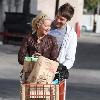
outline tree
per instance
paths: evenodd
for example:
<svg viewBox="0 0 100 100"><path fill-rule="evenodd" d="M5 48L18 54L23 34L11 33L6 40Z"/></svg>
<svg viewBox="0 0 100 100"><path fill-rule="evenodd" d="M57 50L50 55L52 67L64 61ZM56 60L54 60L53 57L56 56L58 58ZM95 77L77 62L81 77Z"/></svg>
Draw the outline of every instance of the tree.
<svg viewBox="0 0 100 100"><path fill-rule="evenodd" d="M100 0L84 0L84 8L87 9L88 13L92 12L94 16L93 27L93 32L96 32L96 27L95 14L97 14L97 9L98 5L100 2Z"/></svg>
<svg viewBox="0 0 100 100"><path fill-rule="evenodd" d="M98 2L100 2L100 0L84 0L84 8L87 9L88 12L92 11L94 14L96 11Z"/></svg>

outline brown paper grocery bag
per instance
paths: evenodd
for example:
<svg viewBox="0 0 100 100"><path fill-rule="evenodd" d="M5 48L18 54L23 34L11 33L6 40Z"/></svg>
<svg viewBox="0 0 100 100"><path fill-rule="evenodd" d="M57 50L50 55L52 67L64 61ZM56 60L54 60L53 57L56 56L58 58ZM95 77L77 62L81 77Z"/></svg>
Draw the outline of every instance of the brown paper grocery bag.
<svg viewBox="0 0 100 100"><path fill-rule="evenodd" d="M23 71L26 72L31 72L34 66L35 62L29 61L25 61L24 59Z"/></svg>
<svg viewBox="0 0 100 100"><path fill-rule="evenodd" d="M51 83L53 80L58 67L59 63L55 61L49 59L42 56L39 56L39 57L33 68L33 69L29 76L27 80L27 82L31 83L40 84L51 84Z"/></svg>

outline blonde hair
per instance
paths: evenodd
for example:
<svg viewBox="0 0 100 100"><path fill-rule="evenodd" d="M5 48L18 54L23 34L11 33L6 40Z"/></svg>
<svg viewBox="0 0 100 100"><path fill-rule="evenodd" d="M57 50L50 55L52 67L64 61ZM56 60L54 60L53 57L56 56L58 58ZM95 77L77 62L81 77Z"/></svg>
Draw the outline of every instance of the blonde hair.
<svg viewBox="0 0 100 100"><path fill-rule="evenodd" d="M46 15L47 14L42 13L38 14L34 19L33 17L32 24L32 29L36 31L37 30L39 26L43 24L44 20L48 19L52 20Z"/></svg>

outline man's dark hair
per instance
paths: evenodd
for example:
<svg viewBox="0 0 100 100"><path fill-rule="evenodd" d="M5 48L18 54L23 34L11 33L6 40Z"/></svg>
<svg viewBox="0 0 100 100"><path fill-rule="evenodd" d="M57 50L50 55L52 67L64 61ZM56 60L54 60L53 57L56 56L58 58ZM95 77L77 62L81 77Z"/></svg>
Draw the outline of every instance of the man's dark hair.
<svg viewBox="0 0 100 100"><path fill-rule="evenodd" d="M65 5L60 6L59 10L58 8L58 12L61 16L65 17L68 21L70 21L74 14L74 8L68 3L63 4Z"/></svg>

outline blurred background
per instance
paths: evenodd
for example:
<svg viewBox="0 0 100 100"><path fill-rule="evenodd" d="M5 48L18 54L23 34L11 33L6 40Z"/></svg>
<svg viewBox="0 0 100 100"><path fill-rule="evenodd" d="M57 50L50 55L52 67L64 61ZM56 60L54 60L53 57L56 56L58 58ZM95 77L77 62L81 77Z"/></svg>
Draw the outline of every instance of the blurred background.
<svg viewBox="0 0 100 100"><path fill-rule="evenodd" d="M75 9L75 14L71 21L69 23L70 25L74 27L74 28L77 33L78 39L78 43L76 55L76 60L73 67L69 70L70 74L70 76L68 80L68 89L67 99L70 100L99 100L100 96L100 74L99 76L100 70L100 30L99 26L100 22L100 0L0 0L0 100L20 100L20 81L19 74L22 66L18 64L17 57L18 51L20 47L22 41L24 37L28 32L32 32L31 27L31 21L38 13L42 11L46 13L53 19L54 19L56 13L59 6L67 2L71 3Z"/></svg>

